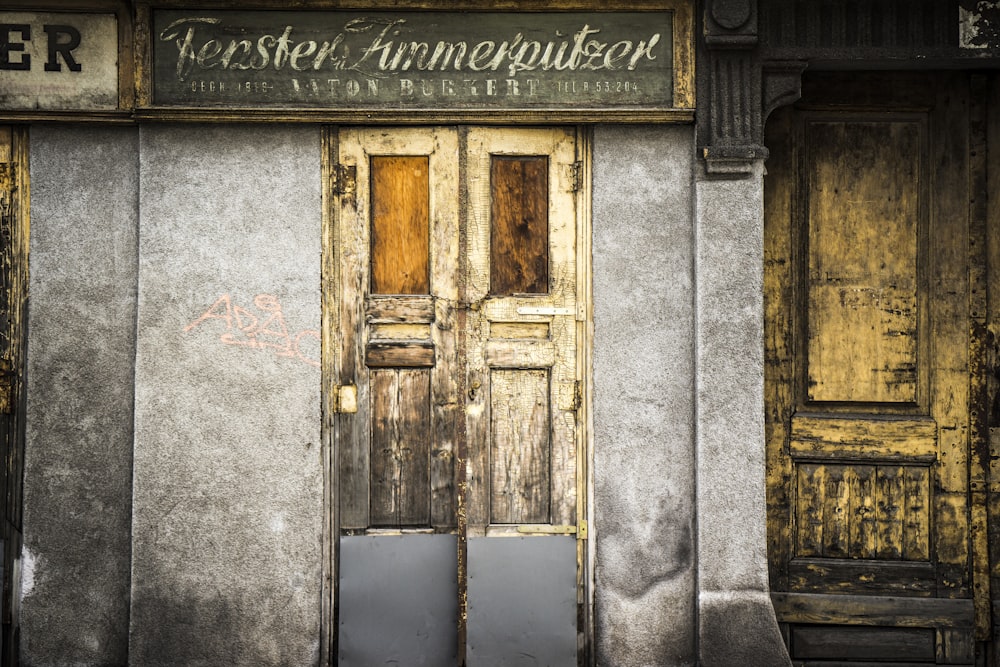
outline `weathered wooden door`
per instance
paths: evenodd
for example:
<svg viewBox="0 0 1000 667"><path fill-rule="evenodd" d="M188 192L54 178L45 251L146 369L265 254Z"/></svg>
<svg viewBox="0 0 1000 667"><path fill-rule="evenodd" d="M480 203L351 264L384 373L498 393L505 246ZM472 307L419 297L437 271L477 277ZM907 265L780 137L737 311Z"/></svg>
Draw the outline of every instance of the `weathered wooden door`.
<svg viewBox="0 0 1000 667"><path fill-rule="evenodd" d="M853 74L806 77L801 104L777 112L768 125L769 157L765 182L765 273L769 560L775 607L797 665L823 660L906 663L973 664L975 641L987 638L990 621L988 563L986 538L983 340L985 317L985 215L969 204L985 194L985 94L973 91L969 74Z"/></svg>
<svg viewBox="0 0 1000 667"><path fill-rule="evenodd" d="M331 395L336 415L339 552L338 595L340 665L368 665L401 658L404 664L515 665L523 652L552 665L576 665L582 554L581 452L582 360L579 353L586 313L577 238L581 234L576 132L562 129L341 129L336 135L334 248L337 340Z"/></svg>
<svg viewBox="0 0 1000 667"><path fill-rule="evenodd" d="M2 631L0 635L0 663L5 667L18 664L19 641L20 558L23 540L22 527L22 491L24 440L24 376L26 344L25 325L27 316L28 248L28 157L26 128L0 126L0 456L3 462L0 474L0 521L0 557L2 561Z"/></svg>

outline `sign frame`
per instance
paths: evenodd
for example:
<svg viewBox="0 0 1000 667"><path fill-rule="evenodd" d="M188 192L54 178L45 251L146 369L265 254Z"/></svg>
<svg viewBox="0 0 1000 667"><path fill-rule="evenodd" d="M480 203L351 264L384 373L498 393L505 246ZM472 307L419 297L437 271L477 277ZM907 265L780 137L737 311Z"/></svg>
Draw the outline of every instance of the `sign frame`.
<svg viewBox="0 0 1000 667"><path fill-rule="evenodd" d="M233 13L283 9L282 17L300 11L304 13L317 10L344 13L363 11L380 12L476 12L531 14L548 14L578 12L616 14L626 12L672 13L672 106L586 105L559 105L528 107L489 107L453 106L389 107L382 105L365 105L333 107L284 105L280 106L157 104L154 95L154 12L191 9L192 2L167 1L136 4L136 117L140 119L187 120L206 122L307 122L347 123L438 124L473 122L478 124L589 123L627 123L690 122L694 119L695 95L694 46L694 2L687 0L634 1L610 7L598 0L557 1L542 8L518 0L494 4L488 2L436 3L382 0L344 4L317 2L291 9L284 3L260 2L234 10L231 4L198 3L197 12Z"/></svg>
<svg viewBox="0 0 1000 667"><path fill-rule="evenodd" d="M26 0L15 0L8 6L4 5L3 12L42 14L65 13L69 16L92 14L113 14L117 24L117 104L115 109L100 110L86 109L0 109L0 122L27 122L40 120L55 121L68 120L72 121L131 122L135 103L135 77L134 36L132 10L128 0L43 0L37 3Z"/></svg>

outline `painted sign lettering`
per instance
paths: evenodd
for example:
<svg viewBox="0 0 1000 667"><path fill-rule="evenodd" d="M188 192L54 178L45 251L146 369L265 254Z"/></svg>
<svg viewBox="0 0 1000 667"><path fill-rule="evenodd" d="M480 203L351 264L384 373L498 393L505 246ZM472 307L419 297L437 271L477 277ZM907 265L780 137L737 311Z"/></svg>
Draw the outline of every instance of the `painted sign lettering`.
<svg viewBox="0 0 1000 667"><path fill-rule="evenodd" d="M371 12L361 14L342 12L199 12L164 10L153 13L153 103L161 105L258 107L320 107L341 109L355 107L472 108L605 107L670 108L672 101L672 12L513 13Z"/></svg>
<svg viewBox="0 0 1000 667"><path fill-rule="evenodd" d="M118 87L117 18L110 14L39 13L32 12L0 12L0 109L108 110L118 106Z"/></svg>

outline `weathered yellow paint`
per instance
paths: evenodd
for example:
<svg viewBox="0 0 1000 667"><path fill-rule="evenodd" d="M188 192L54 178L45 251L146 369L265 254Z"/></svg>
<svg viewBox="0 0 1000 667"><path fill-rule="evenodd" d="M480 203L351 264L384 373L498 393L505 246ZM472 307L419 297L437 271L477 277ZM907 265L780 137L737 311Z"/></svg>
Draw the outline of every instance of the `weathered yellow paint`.
<svg viewBox="0 0 1000 667"><path fill-rule="evenodd" d="M504 386L516 386L521 381L493 369L510 369L510 374L527 378L544 369L552 386L571 384L578 380L577 337L577 190L572 167L576 162L576 136L572 130L511 129L471 128L468 134L468 165L466 175L469 204L466 214L467 302L482 304L467 313L469 379L482 385L467 408L467 430L470 443L489 441L489 433L518 432L519 424L502 425L503 415L490 408L491 380L504 377ZM493 196L490 177L494 156L546 156L548 163L548 292L530 295L490 295L490 239ZM543 431L522 434L524 442L548 441L545 457L547 492L552 501L548 523L574 526L577 522L578 414L564 409L560 390L546 392L548 420L535 426ZM496 456L505 457L504 448L469 452L469 523L475 530L492 523L491 499L497 498L493 488L507 483L498 473L507 469L497 466ZM493 333L496 324L545 325L550 331L547 339L496 337Z"/></svg>
<svg viewBox="0 0 1000 667"><path fill-rule="evenodd" d="M916 385L918 193L920 182L919 156L922 129L920 123L902 119L886 122L817 119L804 124L806 184L808 191L808 399L818 401L916 402Z"/></svg>
<svg viewBox="0 0 1000 667"><path fill-rule="evenodd" d="M371 340L430 340L431 336L431 329L429 324L424 324L394 323L392 324L372 324L369 330Z"/></svg>
<svg viewBox="0 0 1000 667"><path fill-rule="evenodd" d="M548 339L549 335L549 324L546 322L502 322L490 321L490 337L496 339Z"/></svg>
<svg viewBox="0 0 1000 667"><path fill-rule="evenodd" d="M930 418L904 418L881 420L860 420L838 416L817 416L800 414L791 418L790 452L792 457L873 459L904 458L937 459L937 424Z"/></svg>
<svg viewBox="0 0 1000 667"><path fill-rule="evenodd" d="M971 647L973 607L977 637L989 633L989 599L986 471L987 457L975 455L976 442L987 443L983 381L988 375L982 323L985 319L985 219L977 226L975 218L975 155L967 111L971 95L966 79L949 75L894 75L895 86L884 85L885 75L830 76L806 89L803 108L777 111L768 128L771 154L765 186L765 368L769 560L772 589L801 595L799 602L821 597L829 615L819 621L786 606L775 605L781 623L858 623L898 595L966 599L970 605L939 608L960 616L934 619L938 655L957 660ZM877 625L905 625L889 613L879 616ZM866 100L857 110L844 105L853 98Z"/></svg>

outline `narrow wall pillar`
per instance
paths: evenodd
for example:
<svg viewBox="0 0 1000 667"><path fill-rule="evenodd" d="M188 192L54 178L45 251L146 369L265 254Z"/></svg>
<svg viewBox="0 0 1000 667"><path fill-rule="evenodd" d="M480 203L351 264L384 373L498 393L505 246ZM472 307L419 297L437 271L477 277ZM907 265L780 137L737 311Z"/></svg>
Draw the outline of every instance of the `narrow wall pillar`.
<svg viewBox="0 0 1000 667"><path fill-rule="evenodd" d="M596 551L596 648L598 665L623 667L652 665L675 666L695 664L695 614L693 409L692 184L692 127L599 127L594 142L593 243L594 265L594 492Z"/></svg>
<svg viewBox="0 0 1000 667"><path fill-rule="evenodd" d="M763 164L757 160L749 177L740 179L700 178L696 184L696 344L698 568L699 645L700 663L706 667L789 665L789 659L778 629L768 591L766 539L764 406L763 399Z"/></svg>

